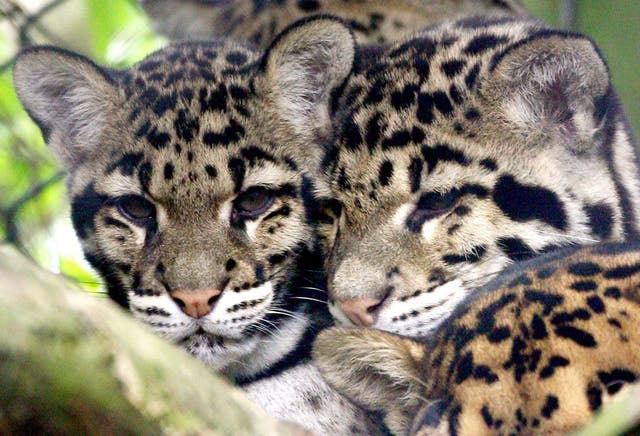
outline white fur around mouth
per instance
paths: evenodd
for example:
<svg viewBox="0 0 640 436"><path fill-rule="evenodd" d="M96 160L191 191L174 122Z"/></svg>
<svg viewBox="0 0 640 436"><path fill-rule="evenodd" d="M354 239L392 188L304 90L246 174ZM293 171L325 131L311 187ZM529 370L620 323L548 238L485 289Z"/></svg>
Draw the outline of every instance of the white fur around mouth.
<svg viewBox="0 0 640 436"><path fill-rule="evenodd" d="M418 337L428 335L451 314L460 301L464 300L468 294L468 290L464 287L461 279L456 279L439 286L429 293L423 293L405 300L393 300L381 308L373 328L407 336ZM416 315L409 315L415 312L420 312Z"/></svg>

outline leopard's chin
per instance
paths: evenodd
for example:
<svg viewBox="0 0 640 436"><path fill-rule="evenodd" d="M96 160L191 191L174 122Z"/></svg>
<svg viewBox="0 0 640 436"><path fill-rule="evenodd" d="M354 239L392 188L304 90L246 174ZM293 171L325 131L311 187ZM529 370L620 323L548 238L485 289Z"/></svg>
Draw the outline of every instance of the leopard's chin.
<svg viewBox="0 0 640 436"><path fill-rule="evenodd" d="M257 341L253 338L249 337L244 337L239 339L229 338L208 333L201 329L180 341L178 345L196 358L215 371L224 373L226 369L231 363L241 361L255 350Z"/></svg>

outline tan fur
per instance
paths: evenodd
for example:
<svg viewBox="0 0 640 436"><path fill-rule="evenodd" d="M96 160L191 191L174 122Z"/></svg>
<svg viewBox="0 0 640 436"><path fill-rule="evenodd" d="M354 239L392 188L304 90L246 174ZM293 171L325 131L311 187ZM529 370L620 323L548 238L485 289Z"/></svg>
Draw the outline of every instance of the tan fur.
<svg viewBox="0 0 640 436"><path fill-rule="evenodd" d="M14 70L15 86L22 103L45 133L48 143L69 172L68 185L73 222L87 257L105 279L109 295L157 333L180 346L212 368L241 384L258 404L280 419L295 421L316 432L336 433L347 427L352 434L365 433L367 416L330 389L309 364L309 343L318 331L330 324L322 267L323 244L318 229L325 220L320 199L314 198L320 163L320 141L328 132L328 95L345 80L353 62L354 42L351 32L335 19L327 18L284 33L265 55L236 41L175 44L153 54L124 71L107 70L78 55L51 47L35 47L20 54ZM243 198L256 191L268 198L254 215L242 215ZM341 56L348 64L333 64L334 57ZM130 211L143 211L142 219L136 219ZM272 393L280 392L280 402L273 402ZM197 299L198 311L186 307Z"/></svg>
<svg viewBox="0 0 640 436"><path fill-rule="evenodd" d="M627 384L635 382L640 375L640 247L636 244L603 244L537 259L506 272L458 309L426 343L413 343L424 351L424 357L420 358L409 352L406 339L379 331L348 329L332 329L322 333L316 343L314 357L323 374L332 385L364 407L386 413L388 426L396 434L451 434L468 435L493 434L558 434L573 431L588 422L595 410L615 396ZM369 381L375 374L382 375L374 384Z"/></svg>
<svg viewBox="0 0 640 436"><path fill-rule="evenodd" d="M593 43L584 37L553 31L534 21L504 19L495 21L478 19L442 24L376 52L374 59L353 73L342 95L335 120L336 139L325 160L333 196L344 206L338 228L338 242L329 261L330 279L329 288L335 317L346 321L339 304L355 299L375 299L381 303L372 311L373 327L408 336L426 336L474 288L481 285L510 264L565 245L594 243L600 240L620 240L638 234L638 179L637 155L609 79L607 68ZM615 157L628 156L627 164L621 165Z"/></svg>

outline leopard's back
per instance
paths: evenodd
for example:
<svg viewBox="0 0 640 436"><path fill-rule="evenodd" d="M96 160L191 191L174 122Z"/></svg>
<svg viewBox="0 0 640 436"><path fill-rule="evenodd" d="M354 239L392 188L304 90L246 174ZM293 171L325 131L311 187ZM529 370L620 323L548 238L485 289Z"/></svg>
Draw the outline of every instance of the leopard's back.
<svg viewBox="0 0 640 436"><path fill-rule="evenodd" d="M381 43L398 40L401 36L442 21L477 15L524 16L528 13L519 0L498 1L488 0L370 0L364 1L332 0L266 0L252 1L248 0L214 1L190 0L185 1L167 0L141 0L142 6L153 20L156 28L173 39L213 39L221 37L231 37L239 41L249 41L263 47L267 46L277 34L296 20L319 14L330 14L342 18L352 27L359 42L364 43Z"/></svg>
<svg viewBox="0 0 640 436"><path fill-rule="evenodd" d="M386 413L388 425L398 434L526 434L563 433L574 431L588 422L597 411L640 378L640 242L628 242L567 249L519 264L505 272L462 304L435 334L422 343L372 330L334 330L322 335L316 346L316 357L323 373L331 383L355 401ZM358 358L364 359L357 370L344 371L340 366ZM363 371L379 378L370 384ZM386 356L378 361L375 356Z"/></svg>

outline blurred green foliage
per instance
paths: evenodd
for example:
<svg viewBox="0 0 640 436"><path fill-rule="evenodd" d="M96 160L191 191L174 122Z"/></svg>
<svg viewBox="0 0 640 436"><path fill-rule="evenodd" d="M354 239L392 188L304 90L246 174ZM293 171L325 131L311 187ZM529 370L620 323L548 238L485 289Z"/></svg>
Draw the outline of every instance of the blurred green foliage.
<svg viewBox="0 0 640 436"><path fill-rule="evenodd" d="M98 289L98 280L83 261L68 220L69 213L62 182L56 177L61 171L44 145L39 131L22 109L13 90L10 68L5 67L0 72L0 240L10 238L17 242L44 266L71 276L93 291ZM134 0L62 0L14 0L10 3L28 8L30 15L40 7L55 3L57 4L37 19L37 25L25 34L35 43L53 43L78 51L100 63L118 67L129 65L167 42L152 31L148 21ZM640 127L640 88L635 83L640 60L640 3L636 0L576 0L575 30L591 35L601 47L610 64L615 84L624 101L631 120L637 131ZM0 65L8 65L17 48L18 36L9 23L21 22L4 15L0 19ZM561 26L562 0L524 0L534 15L557 27ZM8 227L6 218L7 212L16 213Z"/></svg>

